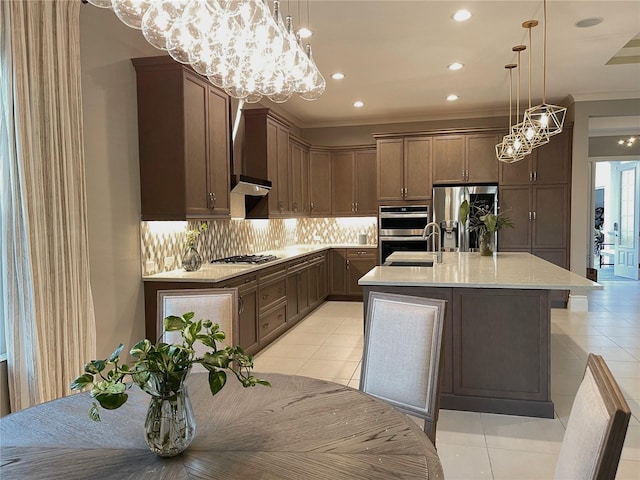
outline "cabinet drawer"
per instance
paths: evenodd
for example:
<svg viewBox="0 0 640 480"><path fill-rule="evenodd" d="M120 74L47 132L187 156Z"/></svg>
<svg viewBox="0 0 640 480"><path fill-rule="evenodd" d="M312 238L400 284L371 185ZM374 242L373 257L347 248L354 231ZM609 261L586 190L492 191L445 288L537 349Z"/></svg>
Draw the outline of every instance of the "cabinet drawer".
<svg viewBox="0 0 640 480"><path fill-rule="evenodd" d="M286 298L286 277L283 277L274 281L264 285L261 284L259 288L259 307L260 311L264 311L272 306L276 303Z"/></svg>
<svg viewBox="0 0 640 480"><path fill-rule="evenodd" d="M224 282L222 282L221 287L224 288L238 288L240 292L245 289L251 288L257 286L257 279L256 275L247 275L240 277L234 278Z"/></svg>
<svg viewBox="0 0 640 480"><path fill-rule="evenodd" d="M260 340L264 339L271 334L285 325L286 319L286 313L287 307L286 302L284 302L273 309L259 316L259 334Z"/></svg>
<svg viewBox="0 0 640 480"><path fill-rule="evenodd" d="M377 249L371 248L363 248L361 249L347 249L347 259L372 259L377 260Z"/></svg>
<svg viewBox="0 0 640 480"><path fill-rule="evenodd" d="M287 266L287 273L290 274L296 273L302 270L303 270L309 266L309 262L306 260L299 260L291 262Z"/></svg>

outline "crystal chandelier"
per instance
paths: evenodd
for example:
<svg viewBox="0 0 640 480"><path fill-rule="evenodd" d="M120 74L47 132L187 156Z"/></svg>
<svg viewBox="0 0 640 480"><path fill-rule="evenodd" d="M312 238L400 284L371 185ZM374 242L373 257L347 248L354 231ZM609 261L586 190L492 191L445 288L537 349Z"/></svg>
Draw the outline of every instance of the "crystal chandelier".
<svg viewBox="0 0 640 480"><path fill-rule="evenodd" d="M146 40L156 48L167 51L172 58L181 63L191 65L195 71L205 76L215 85L234 97L249 103L259 102L264 96L277 104L285 102L295 93L305 100L317 100L323 93L327 84L314 62L310 45L302 46L300 38L294 31L292 18L288 15L283 22L279 0L273 1L273 13L265 0L87 0L93 5L104 8L111 8L120 20L128 26L141 30Z"/></svg>

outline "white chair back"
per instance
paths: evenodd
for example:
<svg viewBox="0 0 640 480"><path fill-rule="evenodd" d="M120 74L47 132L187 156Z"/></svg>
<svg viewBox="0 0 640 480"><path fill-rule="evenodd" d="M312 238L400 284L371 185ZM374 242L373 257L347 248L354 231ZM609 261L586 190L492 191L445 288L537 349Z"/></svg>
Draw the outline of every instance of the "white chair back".
<svg viewBox="0 0 640 480"><path fill-rule="evenodd" d="M435 299L379 292L370 292L365 322L365 338L360 385L360 390L384 400L405 412L425 419L425 431L434 444L439 404L439 391L442 350L442 342L446 301Z"/></svg>
<svg viewBox="0 0 640 480"><path fill-rule="evenodd" d="M583 479L614 480L618 465L631 413L629 407L608 367L601 356L589 354L586 370L572 406L564 438L561 447L554 477L556 480L575 479Z"/></svg>
<svg viewBox="0 0 640 480"><path fill-rule="evenodd" d="M194 320L209 320L218 324L221 330L225 332L226 336L220 347L237 345L238 325L238 291L234 288L218 288L214 289L196 289L158 290L158 320L160 325L164 325L164 318L171 315L180 316L188 312L195 312ZM167 343L182 343L181 332L165 332L163 327L163 341ZM194 345L195 350L200 356L210 349L197 341ZM206 371L201 365L196 364L191 371L198 372Z"/></svg>

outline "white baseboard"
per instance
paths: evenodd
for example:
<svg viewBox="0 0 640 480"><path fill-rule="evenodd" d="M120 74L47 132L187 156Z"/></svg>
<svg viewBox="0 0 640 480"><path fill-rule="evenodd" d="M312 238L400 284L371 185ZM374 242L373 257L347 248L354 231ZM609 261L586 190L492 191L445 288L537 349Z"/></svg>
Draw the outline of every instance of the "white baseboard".
<svg viewBox="0 0 640 480"><path fill-rule="evenodd" d="M568 310L576 312L588 312L588 297L585 295L580 295L570 294L569 297L567 307Z"/></svg>

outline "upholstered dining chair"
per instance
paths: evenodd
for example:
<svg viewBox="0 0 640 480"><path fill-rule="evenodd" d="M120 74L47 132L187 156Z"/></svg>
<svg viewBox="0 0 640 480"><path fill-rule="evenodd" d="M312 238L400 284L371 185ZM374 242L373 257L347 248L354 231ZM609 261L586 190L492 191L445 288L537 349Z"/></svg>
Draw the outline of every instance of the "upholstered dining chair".
<svg viewBox="0 0 640 480"><path fill-rule="evenodd" d="M360 390L388 402L404 412L424 419L424 431L435 446L436 427L439 409L440 375L442 363L442 343L446 302L442 300L388 293L371 292L368 299L367 311L365 317L365 337L360 384Z"/></svg>
<svg viewBox="0 0 640 480"><path fill-rule="evenodd" d="M186 312L195 312L194 320L209 320L219 325L221 330L225 332L226 336L222 346L235 346L237 342L239 316L238 311L238 291L234 288L217 288L213 289L196 289L162 290L157 291L158 305L158 325L162 325L163 341L169 343L181 343L181 332L164 332L163 319L169 315L181 316ZM209 348L198 342L193 345L197 353L201 354ZM201 365L195 364L192 371L206 371Z"/></svg>
<svg viewBox="0 0 640 480"><path fill-rule="evenodd" d="M564 438L561 447L554 477L557 480L582 479L612 480L615 478L631 413L630 409L603 358L599 355L589 354L585 373L572 406Z"/></svg>

